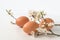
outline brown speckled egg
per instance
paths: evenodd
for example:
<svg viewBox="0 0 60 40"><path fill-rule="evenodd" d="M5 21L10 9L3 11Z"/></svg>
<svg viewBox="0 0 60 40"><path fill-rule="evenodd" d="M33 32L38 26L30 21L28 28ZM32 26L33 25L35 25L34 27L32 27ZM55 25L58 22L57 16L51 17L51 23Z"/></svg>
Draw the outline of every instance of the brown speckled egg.
<svg viewBox="0 0 60 40"><path fill-rule="evenodd" d="M39 25L39 24L33 21L30 21L26 23L23 27L23 31L28 34L32 34L31 33L33 30L35 33L37 27L38 29Z"/></svg>
<svg viewBox="0 0 60 40"><path fill-rule="evenodd" d="M30 20L25 16L20 16L22 17L18 17L16 20L16 24L20 27L22 28L24 25L24 24L28 22Z"/></svg>

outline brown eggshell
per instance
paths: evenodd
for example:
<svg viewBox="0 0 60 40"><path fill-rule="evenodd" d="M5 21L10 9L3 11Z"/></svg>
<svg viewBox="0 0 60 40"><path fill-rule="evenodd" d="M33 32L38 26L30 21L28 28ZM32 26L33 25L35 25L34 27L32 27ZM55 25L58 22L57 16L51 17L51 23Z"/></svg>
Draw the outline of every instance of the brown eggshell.
<svg viewBox="0 0 60 40"><path fill-rule="evenodd" d="M20 27L22 28L24 25L24 24L28 22L30 20L25 16L20 16L22 17L18 17L16 20L16 24Z"/></svg>
<svg viewBox="0 0 60 40"><path fill-rule="evenodd" d="M54 23L54 21L51 18L46 18L41 20L40 24L39 25L40 28L42 25L44 25L44 22L45 22L49 24L49 23ZM52 29L53 26L43 27L46 28L48 30ZM45 21L44 20L45 20Z"/></svg>
<svg viewBox="0 0 60 40"><path fill-rule="evenodd" d="M32 34L31 33L33 30L35 33L37 27L38 29L39 25L39 24L33 21L30 21L26 23L23 27L23 31L28 34Z"/></svg>
<svg viewBox="0 0 60 40"><path fill-rule="evenodd" d="M47 23L53 22L54 24L54 21L50 18L45 18L45 19Z"/></svg>

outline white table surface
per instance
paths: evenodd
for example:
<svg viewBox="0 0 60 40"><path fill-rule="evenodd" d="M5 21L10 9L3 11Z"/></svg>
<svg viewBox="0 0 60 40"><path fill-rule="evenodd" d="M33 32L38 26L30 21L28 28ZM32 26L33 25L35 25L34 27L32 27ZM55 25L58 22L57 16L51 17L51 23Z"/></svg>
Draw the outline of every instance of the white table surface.
<svg viewBox="0 0 60 40"><path fill-rule="evenodd" d="M46 17L48 17L52 18L55 22L56 23L60 23L60 0L0 0L0 40L60 40L60 37L55 37L57 36L53 37L55 36L43 36L36 38L32 37L34 36L29 36L24 33L23 30L16 25L11 24L10 21L13 21L13 18L12 18L7 14L5 10L8 9L12 9L13 12L15 17L17 18L18 17L23 15L27 15L29 10L43 10L47 13ZM60 27L58 26L59 27L54 27L52 30L56 33L60 34Z"/></svg>

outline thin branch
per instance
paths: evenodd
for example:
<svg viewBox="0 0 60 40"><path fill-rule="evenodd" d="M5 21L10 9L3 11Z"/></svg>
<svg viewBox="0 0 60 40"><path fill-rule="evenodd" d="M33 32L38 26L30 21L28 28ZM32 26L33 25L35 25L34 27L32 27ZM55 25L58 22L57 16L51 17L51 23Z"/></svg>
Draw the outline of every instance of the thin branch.
<svg viewBox="0 0 60 40"><path fill-rule="evenodd" d="M60 24L54 24L54 26L60 26Z"/></svg>
<svg viewBox="0 0 60 40"><path fill-rule="evenodd" d="M47 33L47 35L51 35L60 36L60 35L56 34Z"/></svg>
<svg viewBox="0 0 60 40"><path fill-rule="evenodd" d="M7 9L6 11L10 16L16 20L16 18L12 15L11 10L8 11Z"/></svg>
<svg viewBox="0 0 60 40"><path fill-rule="evenodd" d="M15 23L14 23L11 21L12 24L17 24Z"/></svg>

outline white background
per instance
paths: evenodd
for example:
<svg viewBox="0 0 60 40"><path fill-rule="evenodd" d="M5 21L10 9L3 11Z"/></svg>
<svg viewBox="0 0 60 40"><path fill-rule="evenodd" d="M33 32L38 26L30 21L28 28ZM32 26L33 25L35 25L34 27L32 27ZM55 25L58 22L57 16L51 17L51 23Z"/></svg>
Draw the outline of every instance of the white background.
<svg viewBox="0 0 60 40"><path fill-rule="evenodd" d="M27 15L29 10L44 10L46 12L47 16L48 17L52 18L55 22L56 23L60 23L60 0L0 0L0 40L60 40L60 37L55 37L51 36L53 37L44 36L37 38L35 38L31 36L26 35L23 31L24 30L20 29L17 25L13 25L9 22L12 21L14 20L6 13L6 9L12 9L12 11L13 11L16 18L23 15ZM53 31L60 34L60 27L55 27L54 26Z"/></svg>

